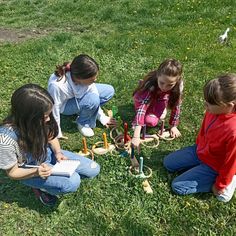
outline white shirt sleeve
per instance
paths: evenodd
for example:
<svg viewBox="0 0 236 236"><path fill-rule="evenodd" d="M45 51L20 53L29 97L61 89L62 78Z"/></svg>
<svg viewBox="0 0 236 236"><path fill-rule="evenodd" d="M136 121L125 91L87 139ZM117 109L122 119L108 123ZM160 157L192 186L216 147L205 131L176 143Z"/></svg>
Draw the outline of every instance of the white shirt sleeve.
<svg viewBox="0 0 236 236"><path fill-rule="evenodd" d="M50 83L48 87L48 90L54 101L53 112L54 117L58 125L59 132L58 137L58 138L62 137L62 133L60 125L60 111L63 104L62 103L63 100L66 100L66 98L64 98L64 93L62 93L60 89L55 83Z"/></svg>

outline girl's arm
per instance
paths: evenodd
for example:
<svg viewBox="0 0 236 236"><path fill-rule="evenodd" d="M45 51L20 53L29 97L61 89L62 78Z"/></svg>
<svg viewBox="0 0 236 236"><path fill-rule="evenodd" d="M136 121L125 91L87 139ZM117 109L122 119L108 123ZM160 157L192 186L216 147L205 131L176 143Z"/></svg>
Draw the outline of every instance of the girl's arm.
<svg viewBox="0 0 236 236"><path fill-rule="evenodd" d="M179 102L171 111L169 123L171 127L177 126L179 124L179 120L181 111L181 102Z"/></svg>
<svg viewBox="0 0 236 236"><path fill-rule="evenodd" d="M150 91L146 91L142 93L139 92L135 94L133 98L134 102L135 110L136 112L135 117L132 123L133 126L143 126L144 124L145 115L148 108L150 104L150 101L151 95Z"/></svg>
<svg viewBox="0 0 236 236"><path fill-rule="evenodd" d="M63 136L60 125L60 108L62 105L61 101L62 101L64 95L62 94L61 93L59 88L54 84L49 84L48 89L48 90L54 101L53 110L52 109L53 115L58 125L58 131L59 129L58 138L63 138Z"/></svg>
<svg viewBox="0 0 236 236"><path fill-rule="evenodd" d="M18 167L18 164L16 164L11 168L7 170L6 171L7 174L11 179L18 180L26 179L36 177L46 178L51 175L51 167L43 163L37 168L24 168Z"/></svg>
<svg viewBox="0 0 236 236"><path fill-rule="evenodd" d="M233 178L233 177L236 173L236 134L232 135L230 135L230 140L226 140L227 144L226 149L226 157L218 173L214 186L218 192L220 192L226 188L231 182Z"/></svg>
<svg viewBox="0 0 236 236"><path fill-rule="evenodd" d="M142 126L138 125L136 126L135 126L134 130L134 134L132 139L131 142L133 146L134 147L139 149L140 141L140 135Z"/></svg>
<svg viewBox="0 0 236 236"><path fill-rule="evenodd" d="M177 126L179 123L180 114L181 110L181 100L171 111L169 123L170 125L170 133L172 137L177 137L181 136L181 134L177 127Z"/></svg>
<svg viewBox="0 0 236 236"><path fill-rule="evenodd" d="M57 161L68 159L61 151L60 144L58 138L54 138L54 139L49 141L49 143L53 152L56 157Z"/></svg>
<svg viewBox="0 0 236 236"><path fill-rule="evenodd" d="M134 128L134 134L132 139L131 142L134 147L139 149L140 141L140 137L141 129L144 124L145 115L150 103L150 92L148 91L146 91L142 93L136 93L133 98L134 100L134 104L136 112L136 114L132 124Z"/></svg>

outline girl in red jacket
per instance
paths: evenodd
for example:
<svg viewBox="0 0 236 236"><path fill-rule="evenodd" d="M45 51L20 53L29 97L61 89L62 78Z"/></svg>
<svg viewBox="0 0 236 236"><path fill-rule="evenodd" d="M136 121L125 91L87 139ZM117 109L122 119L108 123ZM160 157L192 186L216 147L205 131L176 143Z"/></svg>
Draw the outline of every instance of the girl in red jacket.
<svg viewBox="0 0 236 236"><path fill-rule="evenodd" d="M164 165L166 169L172 172L179 171L186 171L174 179L172 183L172 188L175 193L183 195L201 192L213 192L216 196L218 200L226 202L232 198L236 185L236 104L236 74L226 74L219 77L206 83L204 87L204 93L206 112L195 145L177 151L166 156L164 160Z"/></svg>

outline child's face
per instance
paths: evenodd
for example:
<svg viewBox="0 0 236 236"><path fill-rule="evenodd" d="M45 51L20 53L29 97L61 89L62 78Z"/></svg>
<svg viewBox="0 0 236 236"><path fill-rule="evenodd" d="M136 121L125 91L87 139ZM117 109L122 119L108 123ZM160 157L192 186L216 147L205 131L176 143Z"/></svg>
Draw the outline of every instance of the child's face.
<svg viewBox="0 0 236 236"><path fill-rule="evenodd" d="M205 107L206 109L209 113L217 115L222 114L228 114L234 112L234 104L232 103L228 104L214 105L211 104L205 101Z"/></svg>
<svg viewBox="0 0 236 236"><path fill-rule="evenodd" d="M73 79L72 77L72 81L77 85L79 84L84 85L89 85L95 82L97 79L98 74L95 75L95 76L85 79Z"/></svg>
<svg viewBox="0 0 236 236"><path fill-rule="evenodd" d="M172 89L176 84L178 80L178 77L177 76L173 77L173 76L160 75L157 80L158 84L159 87L162 92L166 92Z"/></svg>

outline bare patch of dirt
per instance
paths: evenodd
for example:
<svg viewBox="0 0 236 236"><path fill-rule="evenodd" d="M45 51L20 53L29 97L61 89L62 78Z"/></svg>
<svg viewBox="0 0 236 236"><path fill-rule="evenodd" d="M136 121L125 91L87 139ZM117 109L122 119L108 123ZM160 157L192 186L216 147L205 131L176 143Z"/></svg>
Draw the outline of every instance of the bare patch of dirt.
<svg viewBox="0 0 236 236"><path fill-rule="evenodd" d="M32 38L36 38L44 36L50 33L52 31L50 30L37 29L27 30L22 30L12 29L0 28L0 43L16 43L24 41Z"/></svg>

